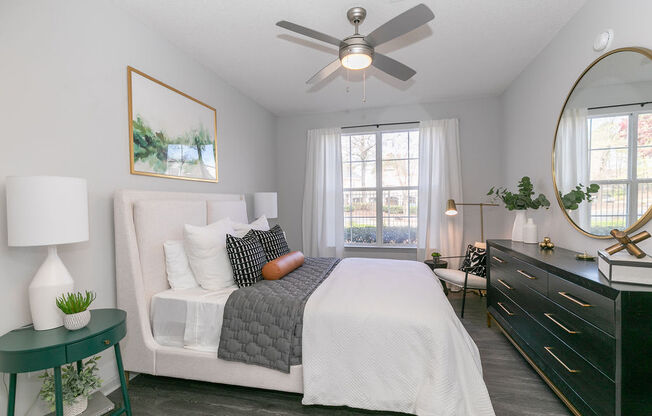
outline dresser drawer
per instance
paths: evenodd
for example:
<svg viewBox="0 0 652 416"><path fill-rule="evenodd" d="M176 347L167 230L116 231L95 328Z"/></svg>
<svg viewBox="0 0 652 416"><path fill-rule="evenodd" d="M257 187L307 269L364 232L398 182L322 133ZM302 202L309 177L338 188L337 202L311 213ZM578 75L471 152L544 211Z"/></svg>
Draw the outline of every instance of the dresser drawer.
<svg viewBox="0 0 652 416"><path fill-rule="evenodd" d="M66 346L66 353L68 362L72 362L84 359L100 352L107 348L116 344L126 335L126 326L122 324L98 335Z"/></svg>
<svg viewBox="0 0 652 416"><path fill-rule="evenodd" d="M527 341L531 337L530 334L533 328L536 324L519 305L512 300L502 291L495 288L490 288L490 304L495 311L511 326L513 330L517 332L519 336Z"/></svg>
<svg viewBox="0 0 652 416"><path fill-rule="evenodd" d="M492 279L494 271L498 271L504 280L508 280L515 284L521 283L536 290L544 295L548 293L548 273L545 271L511 256L499 250L491 248L490 256Z"/></svg>
<svg viewBox="0 0 652 416"><path fill-rule="evenodd" d="M534 319L581 356L611 379L615 381L615 372L616 342L614 338L546 298L531 290L531 298L527 311Z"/></svg>
<svg viewBox="0 0 652 416"><path fill-rule="evenodd" d="M570 387L600 416L609 416L615 414L615 383L608 378L544 328L535 334L537 344L534 349L541 359L559 375L566 383Z"/></svg>
<svg viewBox="0 0 652 416"><path fill-rule="evenodd" d="M615 305L613 300L554 275L550 274L549 279L549 298L566 309L606 332L613 337L615 332Z"/></svg>

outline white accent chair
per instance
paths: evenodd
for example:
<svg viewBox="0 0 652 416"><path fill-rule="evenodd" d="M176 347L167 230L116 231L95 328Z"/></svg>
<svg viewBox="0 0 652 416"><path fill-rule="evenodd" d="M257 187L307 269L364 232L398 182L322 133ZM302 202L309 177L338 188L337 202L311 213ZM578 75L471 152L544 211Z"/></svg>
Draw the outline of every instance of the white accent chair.
<svg viewBox="0 0 652 416"><path fill-rule="evenodd" d="M487 281L486 277L482 277L469 272L470 268L466 267L459 270L442 268L438 268L433 270L437 278L444 282L457 286L462 287L463 295L463 299L461 313L461 318L464 317L466 294L467 289L476 290L486 290L487 286ZM466 260L469 255L469 251L463 256L453 256L441 257L442 259L449 258L463 258ZM486 249L486 244L477 242L473 245L478 248Z"/></svg>

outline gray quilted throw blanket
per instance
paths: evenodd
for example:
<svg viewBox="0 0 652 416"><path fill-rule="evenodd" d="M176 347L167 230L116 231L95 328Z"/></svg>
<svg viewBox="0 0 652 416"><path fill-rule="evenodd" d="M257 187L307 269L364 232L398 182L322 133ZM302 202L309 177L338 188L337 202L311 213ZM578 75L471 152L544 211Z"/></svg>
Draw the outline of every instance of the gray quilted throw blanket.
<svg viewBox="0 0 652 416"><path fill-rule="evenodd" d="M303 265L279 280L273 281L262 280L252 286L240 288L232 293L226 302L218 352L218 358L226 360L258 365L289 373L291 365L301 364L302 339L302 326L304 310L307 300L314 291L329 275L341 259L333 258L315 258L307 257Z"/></svg>

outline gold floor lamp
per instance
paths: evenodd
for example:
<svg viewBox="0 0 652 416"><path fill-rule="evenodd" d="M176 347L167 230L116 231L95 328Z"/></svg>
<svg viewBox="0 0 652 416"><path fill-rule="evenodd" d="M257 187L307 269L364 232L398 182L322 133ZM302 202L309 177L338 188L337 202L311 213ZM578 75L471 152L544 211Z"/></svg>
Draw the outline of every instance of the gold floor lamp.
<svg viewBox="0 0 652 416"><path fill-rule="evenodd" d="M484 226L483 211L483 207L490 206L498 206L498 204L486 203L457 203L452 199L448 199L445 214L451 216L457 215L458 211L457 209L457 205L466 206L480 206L480 216L481 238L481 242L484 242Z"/></svg>

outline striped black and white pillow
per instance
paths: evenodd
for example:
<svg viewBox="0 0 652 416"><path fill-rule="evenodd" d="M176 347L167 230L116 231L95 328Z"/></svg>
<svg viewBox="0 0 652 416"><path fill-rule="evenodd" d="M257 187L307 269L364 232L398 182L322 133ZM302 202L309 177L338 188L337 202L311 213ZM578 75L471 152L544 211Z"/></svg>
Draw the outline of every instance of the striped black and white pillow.
<svg viewBox="0 0 652 416"><path fill-rule="evenodd" d="M268 231L252 230L252 231L259 239L264 249L267 261L271 261L290 252L284 233L280 226L277 224Z"/></svg>
<svg viewBox="0 0 652 416"><path fill-rule="evenodd" d="M250 230L244 237L240 238L227 234L226 239L226 250L233 270L234 280L238 287L243 287L250 286L262 279L262 269L266 262L265 252L257 236Z"/></svg>

